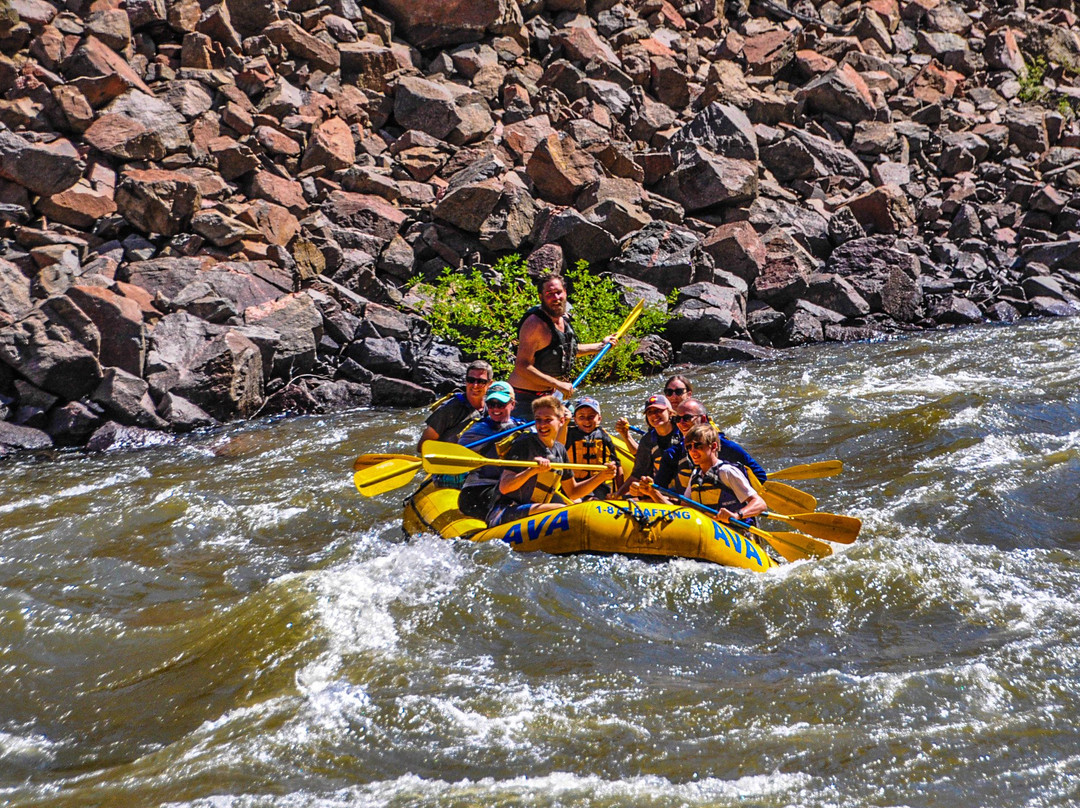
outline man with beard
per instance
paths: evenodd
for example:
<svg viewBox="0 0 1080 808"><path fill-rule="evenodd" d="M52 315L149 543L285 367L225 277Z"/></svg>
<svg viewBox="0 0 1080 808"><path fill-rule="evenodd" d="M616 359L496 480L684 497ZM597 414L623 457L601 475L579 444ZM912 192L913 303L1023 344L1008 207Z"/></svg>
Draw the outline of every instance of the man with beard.
<svg viewBox="0 0 1080 808"><path fill-rule="evenodd" d="M516 393L516 406L512 415L523 420L530 420L532 402L541 397L557 393L564 400L569 400L574 391L571 376L576 356L598 353L606 343L614 343L618 339L612 334L599 343L579 344L568 316L566 283L560 274L546 274L535 279L541 304L530 309L519 324L518 343L514 368L508 380Z"/></svg>

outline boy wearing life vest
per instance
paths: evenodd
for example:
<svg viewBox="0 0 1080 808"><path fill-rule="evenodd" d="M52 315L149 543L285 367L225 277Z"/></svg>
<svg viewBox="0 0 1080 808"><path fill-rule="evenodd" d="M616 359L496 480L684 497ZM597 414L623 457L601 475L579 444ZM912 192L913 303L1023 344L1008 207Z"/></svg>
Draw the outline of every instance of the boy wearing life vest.
<svg viewBox="0 0 1080 808"><path fill-rule="evenodd" d="M721 521L751 519L767 510L766 503L750 484L738 467L721 459L718 431L709 424L700 424L692 428L684 437L684 443L689 455L695 466L683 495L717 512ZM642 494L657 502L668 502L667 498L652 486L653 480L647 477L642 479L639 488Z"/></svg>
<svg viewBox="0 0 1080 808"><path fill-rule="evenodd" d="M639 443L635 455L634 465L630 475L617 492L618 497L633 491L634 484L643 477L654 477L664 452L678 439L678 433L671 421L672 408L668 399L662 394L653 394L645 400L644 410L646 421L650 427Z"/></svg>
<svg viewBox="0 0 1080 808"><path fill-rule="evenodd" d="M426 420L425 427L417 445L417 452L422 454L424 442L430 440L455 442L460 434L483 417L485 395L493 377L493 371L490 364L482 360L477 360L469 365L466 372L466 387L464 391L454 393L436 408Z"/></svg>
<svg viewBox="0 0 1080 808"><path fill-rule="evenodd" d="M605 464L617 460L615 445L607 432L599 425L601 420L600 406L596 399L589 397L582 397L575 402L573 409L573 423L569 426L565 443L570 462L588 464ZM587 498L602 500L609 496L613 488L605 482L596 488ZM573 473L576 480L586 480L590 475L590 471L578 470ZM621 485L621 467L617 466L615 486Z"/></svg>
<svg viewBox="0 0 1080 808"><path fill-rule="evenodd" d="M499 496L487 515L487 525L492 526L521 519L540 512L562 508L563 502L553 503L557 491L571 500L586 496L598 486L615 477L615 464L611 463L585 480L575 480L570 469L551 469L551 462L566 463L568 458L565 446L556 439L566 419L565 410L561 402L552 396L544 396L532 402L532 414L535 421L535 433L527 432L515 439L507 454L507 459L533 461L537 464L529 468L504 470L499 480Z"/></svg>

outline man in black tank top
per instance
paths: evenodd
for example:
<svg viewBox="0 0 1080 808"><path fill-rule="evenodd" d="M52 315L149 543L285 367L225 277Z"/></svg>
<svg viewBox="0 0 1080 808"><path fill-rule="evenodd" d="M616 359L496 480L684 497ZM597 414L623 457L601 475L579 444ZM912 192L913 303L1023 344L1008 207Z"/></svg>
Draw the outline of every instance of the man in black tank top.
<svg viewBox="0 0 1080 808"><path fill-rule="evenodd" d="M558 392L563 400L569 400L574 390L571 380L574 360L580 355L596 354L607 343L616 341L612 334L599 343L579 344L567 314L567 295L565 281L560 274L547 274L537 278L536 284L541 304L529 310L519 325L518 343L514 368L508 380L515 390L517 404L512 416L531 421L531 404L536 398Z"/></svg>

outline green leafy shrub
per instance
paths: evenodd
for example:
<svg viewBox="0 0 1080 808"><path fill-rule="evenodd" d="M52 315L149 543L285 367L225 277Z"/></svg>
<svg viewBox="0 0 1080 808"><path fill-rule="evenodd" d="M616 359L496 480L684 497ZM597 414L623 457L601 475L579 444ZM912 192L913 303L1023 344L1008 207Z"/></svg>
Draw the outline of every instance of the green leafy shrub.
<svg viewBox="0 0 1080 808"><path fill-rule="evenodd" d="M434 282L427 283L415 278L410 285L410 292L425 300L424 313L436 335L460 348L469 359L482 358L492 363L496 378L506 378L513 369L518 335L517 328L526 311L540 302L522 256L514 254L500 259L489 275L475 268L464 272L447 267ZM587 262L581 261L566 274L572 321L580 342L597 342L620 327L630 310L622 304L619 287L608 278L590 275ZM592 380L608 379L625 380L639 376L642 360L633 354L643 336L661 330L670 317L662 309L646 307L632 329L590 374ZM581 372L591 357L578 359L575 372Z"/></svg>
<svg viewBox="0 0 1080 808"><path fill-rule="evenodd" d="M1038 101L1046 92L1046 88L1042 84L1049 66L1045 57L1037 54L1031 61L1025 63L1025 70L1019 78L1020 88L1017 96L1024 102Z"/></svg>

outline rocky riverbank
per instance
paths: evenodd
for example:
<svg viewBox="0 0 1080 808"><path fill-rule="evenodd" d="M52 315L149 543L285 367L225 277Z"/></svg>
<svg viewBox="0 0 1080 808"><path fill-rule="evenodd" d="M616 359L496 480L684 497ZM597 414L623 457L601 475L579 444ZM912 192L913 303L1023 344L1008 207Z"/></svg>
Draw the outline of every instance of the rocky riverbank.
<svg viewBox="0 0 1080 808"><path fill-rule="evenodd" d="M643 347L653 366L767 355L770 350L826 340L866 339L892 331L1080 312L1080 39L1075 4L937 0L669 2L665 0L425 0L224 0L0 0L0 452L86 444L96 449L268 412L315 412L365 404L415 407L454 387L464 373L457 350L432 339L420 296L405 293L406 280L519 252L540 268L585 258L595 271L611 272L630 297L658 300L677 288L676 320Z"/></svg>

